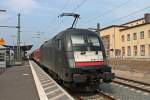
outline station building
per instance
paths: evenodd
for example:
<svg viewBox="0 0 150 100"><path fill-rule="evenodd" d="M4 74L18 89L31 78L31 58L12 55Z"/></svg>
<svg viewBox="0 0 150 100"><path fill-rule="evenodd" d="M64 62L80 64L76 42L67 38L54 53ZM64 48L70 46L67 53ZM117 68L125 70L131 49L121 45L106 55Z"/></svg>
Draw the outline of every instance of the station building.
<svg viewBox="0 0 150 100"><path fill-rule="evenodd" d="M150 60L150 14L145 14L143 18L138 19L119 25L114 25L106 27L100 30L100 37L101 37L104 44L105 48L108 58L125 58L138 59L149 58Z"/></svg>

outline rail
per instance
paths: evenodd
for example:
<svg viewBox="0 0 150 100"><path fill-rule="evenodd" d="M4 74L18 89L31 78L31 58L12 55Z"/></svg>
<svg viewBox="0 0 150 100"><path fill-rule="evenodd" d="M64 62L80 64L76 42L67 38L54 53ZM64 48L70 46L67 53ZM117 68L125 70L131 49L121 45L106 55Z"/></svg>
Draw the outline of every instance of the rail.
<svg viewBox="0 0 150 100"><path fill-rule="evenodd" d="M146 92L150 93L150 84L146 83L133 80L121 77L116 76L116 79L112 81L115 83L127 86L133 88Z"/></svg>

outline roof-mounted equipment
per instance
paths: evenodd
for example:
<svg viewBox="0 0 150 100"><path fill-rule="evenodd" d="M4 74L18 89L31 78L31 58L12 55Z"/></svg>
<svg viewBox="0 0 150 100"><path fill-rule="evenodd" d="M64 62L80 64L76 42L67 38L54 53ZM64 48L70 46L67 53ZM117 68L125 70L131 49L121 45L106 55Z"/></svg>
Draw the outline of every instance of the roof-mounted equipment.
<svg viewBox="0 0 150 100"><path fill-rule="evenodd" d="M75 18L72 24L71 28L75 28L76 25L78 20L80 17L80 15L79 14L71 13L63 13L57 17L69 16L73 16Z"/></svg>

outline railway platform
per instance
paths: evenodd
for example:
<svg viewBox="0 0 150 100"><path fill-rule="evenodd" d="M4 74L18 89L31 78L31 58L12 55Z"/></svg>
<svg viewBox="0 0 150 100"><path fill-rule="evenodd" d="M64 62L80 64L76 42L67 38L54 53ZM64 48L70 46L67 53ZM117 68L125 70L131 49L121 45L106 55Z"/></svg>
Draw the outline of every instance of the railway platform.
<svg viewBox="0 0 150 100"><path fill-rule="evenodd" d="M36 91L36 86L34 82L34 81L30 67L28 63L24 63L26 64L23 66L13 66L9 68L5 69L1 69L0 80L0 100L40 100L38 94L37 89Z"/></svg>
<svg viewBox="0 0 150 100"><path fill-rule="evenodd" d="M5 69L0 69L0 100L74 100L74 98L73 98L62 88L48 75L35 63L33 61L25 62L23 66L13 66L9 68Z"/></svg>

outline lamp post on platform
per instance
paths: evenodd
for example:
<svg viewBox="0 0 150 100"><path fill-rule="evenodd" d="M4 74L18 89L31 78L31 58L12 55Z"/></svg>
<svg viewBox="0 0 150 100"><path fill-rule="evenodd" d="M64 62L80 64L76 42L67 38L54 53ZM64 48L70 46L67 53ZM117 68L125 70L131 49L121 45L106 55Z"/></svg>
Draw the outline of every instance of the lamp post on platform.
<svg viewBox="0 0 150 100"><path fill-rule="evenodd" d="M18 24L16 28L18 29L17 36L17 59L18 63L21 63L21 55L20 42L20 31L21 33L20 28L20 12L18 15Z"/></svg>
<svg viewBox="0 0 150 100"><path fill-rule="evenodd" d="M20 42L20 31L21 33L20 28L20 12L18 15L18 22L17 26L0 26L0 27L13 28L17 28L18 32L17 30L17 43L16 56L16 62L17 64L21 64L22 62L21 55ZM6 10L0 10L0 12L6 12Z"/></svg>
<svg viewBox="0 0 150 100"><path fill-rule="evenodd" d="M0 40L0 45L1 45L5 44L5 40L2 38L0 38L1 42ZM6 10L0 10L0 12L6 12Z"/></svg>

